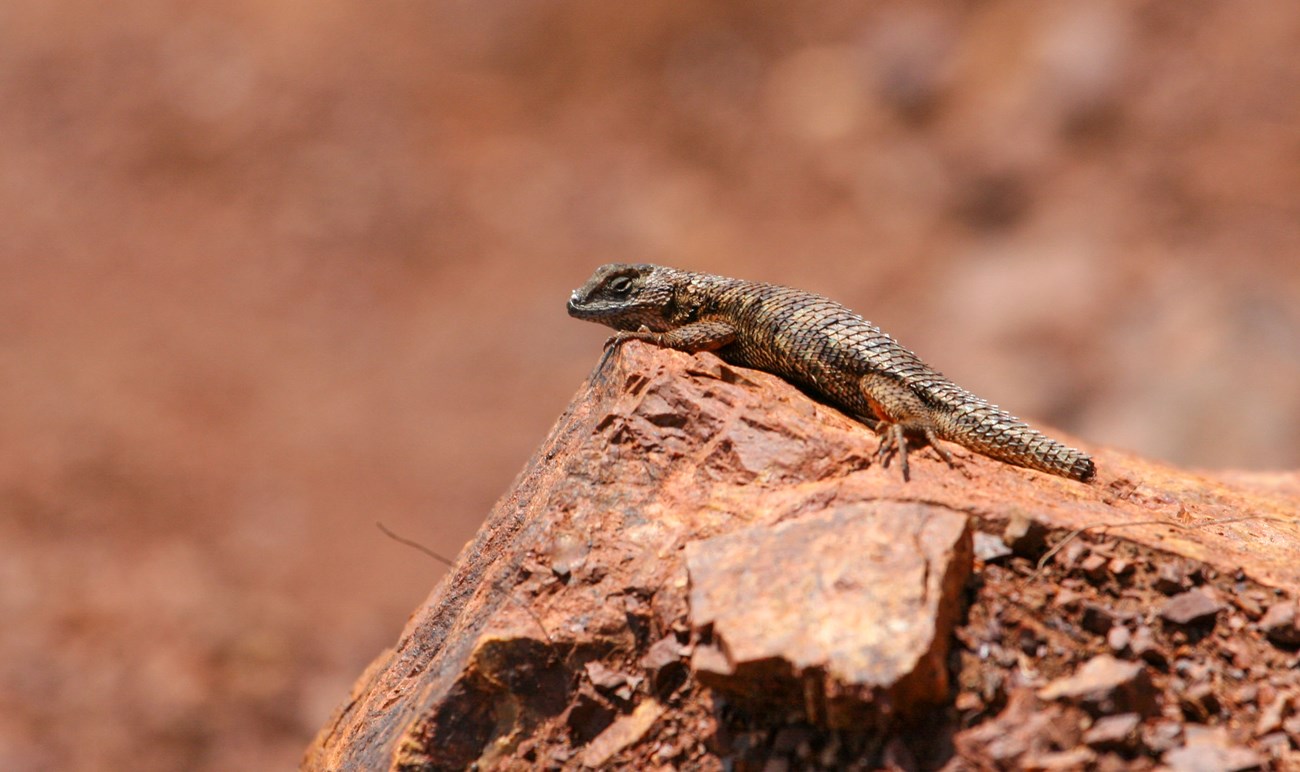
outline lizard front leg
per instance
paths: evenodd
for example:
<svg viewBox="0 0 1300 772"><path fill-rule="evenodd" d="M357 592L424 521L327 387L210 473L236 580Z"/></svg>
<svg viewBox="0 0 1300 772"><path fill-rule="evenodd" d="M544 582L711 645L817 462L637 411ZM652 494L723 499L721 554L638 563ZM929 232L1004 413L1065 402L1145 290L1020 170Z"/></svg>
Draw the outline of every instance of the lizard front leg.
<svg viewBox="0 0 1300 772"><path fill-rule="evenodd" d="M665 332L654 332L643 326L637 331L620 331L605 342L606 349L616 347L629 340L643 340L659 346L692 353L700 351L713 351L733 342L736 336L735 329L731 324L720 321L701 321L684 325Z"/></svg>
<svg viewBox="0 0 1300 772"><path fill-rule="evenodd" d="M653 332L643 325L638 331L620 331L606 341L604 354L595 371L602 372L605 365L614 350L629 340L642 340L659 346L692 353L700 351L714 351L733 342L736 336L736 330L731 324L720 321L702 321L692 323L664 332Z"/></svg>

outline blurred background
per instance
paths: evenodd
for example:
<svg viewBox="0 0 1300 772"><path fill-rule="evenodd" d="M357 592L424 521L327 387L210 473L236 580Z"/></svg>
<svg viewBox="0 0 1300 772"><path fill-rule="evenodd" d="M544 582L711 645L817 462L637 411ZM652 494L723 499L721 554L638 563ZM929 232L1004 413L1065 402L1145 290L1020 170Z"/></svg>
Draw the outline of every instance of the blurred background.
<svg viewBox="0 0 1300 772"><path fill-rule="evenodd" d="M212 770L290 768L367 663L390 643L444 568L377 531L376 520L449 556L461 548L596 362L605 330L566 318L564 299L601 262L642 260L795 285L836 297L881 325L960 383L1019 414L1085 439L1194 468L1297 469L1300 454L1300 5L1200 2L636 2L505 0L446 2L62 1L0 4L0 656L0 769Z"/></svg>

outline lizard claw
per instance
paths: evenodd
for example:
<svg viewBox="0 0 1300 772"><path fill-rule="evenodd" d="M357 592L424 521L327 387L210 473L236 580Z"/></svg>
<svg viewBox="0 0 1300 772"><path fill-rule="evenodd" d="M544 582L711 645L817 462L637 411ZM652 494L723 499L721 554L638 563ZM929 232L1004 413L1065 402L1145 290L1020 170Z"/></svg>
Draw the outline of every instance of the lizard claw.
<svg viewBox="0 0 1300 772"><path fill-rule="evenodd" d="M624 330L620 330L606 340L604 346L605 350L616 347L629 340L652 340L651 335L653 334L647 326L641 325L639 329L635 332Z"/></svg>
<svg viewBox="0 0 1300 772"><path fill-rule="evenodd" d="M905 482L910 479L910 471L908 461L908 447L903 428L900 424L891 423L884 427L877 452L877 456L883 467L888 468L891 459L896 453L899 458L902 475Z"/></svg>
<svg viewBox="0 0 1300 772"><path fill-rule="evenodd" d="M621 330L606 340L604 344L604 352L595 370L595 374L601 374L614 351L624 343L630 340L654 340L654 333L643 324L637 332Z"/></svg>
<svg viewBox="0 0 1300 772"><path fill-rule="evenodd" d="M930 428L925 428L923 433L927 443L944 462L951 468L957 468L951 454L938 443L938 438Z"/></svg>

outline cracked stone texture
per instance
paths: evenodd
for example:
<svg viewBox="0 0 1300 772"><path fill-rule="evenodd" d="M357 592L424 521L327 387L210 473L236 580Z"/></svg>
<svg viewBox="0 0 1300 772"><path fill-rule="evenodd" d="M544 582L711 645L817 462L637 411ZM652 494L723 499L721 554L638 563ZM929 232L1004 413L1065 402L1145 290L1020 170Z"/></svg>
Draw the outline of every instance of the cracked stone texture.
<svg viewBox="0 0 1300 772"><path fill-rule="evenodd" d="M1294 592L1300 570L1287 546L1300 542L1295 499L1266 481L1224 483L1095 448L1099 479L1089 486L957 451L959 467L951 470L926 450L916 454L911 482L870 462L877 443L874 433L771 375L729 367L710 354L692 356L632 342L581 390L443 581L414 613L395 647L379 656L321 731L305 757L305 769L365 768L511 767L573 758L623 758L716 768L717 694L765 693L812 726L859 712L881 721L880 694L899 700L943 698L943 674L935 671L972 551L965 514L1001 523L1028 512L1053 529L1106 525L1111 535L1261 581ZM762 658L826 676L818 682L835 707L828 713L758 677L745 686L748 664ZM915 631L915 645L881 639L879 625L891 613L902 630ZM886 588L899 594L888 608L868 608ZM873 574L872 557L900 567L891 575ZM592 671L601 674L599 686L584 681ZM1243 512L1274 519L1243 520ZM582 750L601 736L597 750Z"/></svg>
<svg viewBox="0 0 1300 772"><path fill-rule="evenodd" d="M967 516L921 503L864 503L842 506L772 526L753 527L686 545L686 560L690 583L690 620L696 628L711 627L711 641L696 648L696 672L703 684L751 700L804 703L805 713L832 727L884 726L892 714L942 702L948 695L946 660L951 631L960 609L960 594L972 565L972 538Z"/></svg>

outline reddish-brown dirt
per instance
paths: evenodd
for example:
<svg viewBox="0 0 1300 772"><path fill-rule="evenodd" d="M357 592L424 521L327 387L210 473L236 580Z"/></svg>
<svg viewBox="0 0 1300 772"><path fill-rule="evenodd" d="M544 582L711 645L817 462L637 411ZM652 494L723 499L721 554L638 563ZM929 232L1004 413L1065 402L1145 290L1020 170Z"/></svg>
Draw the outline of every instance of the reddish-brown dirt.
<svg viewBox="0 0 1300 772"><path fill-rule="evenodd" d="M1262 470L1300 467L1300 30L1300 6L1277 2L1243 13L1235 3L1025 4L781 3L251 3L71 0L0 7L0 616L0 768L279 769L293 764L365 663L392 640L443 568L380 534L375 520L448 554L467 541L596 359L603 332L564 317L562 300L599 262L641 258L795 285L832 295L880 323L959 382L1018 413L1105 445L1193 467Z"/></svg>

